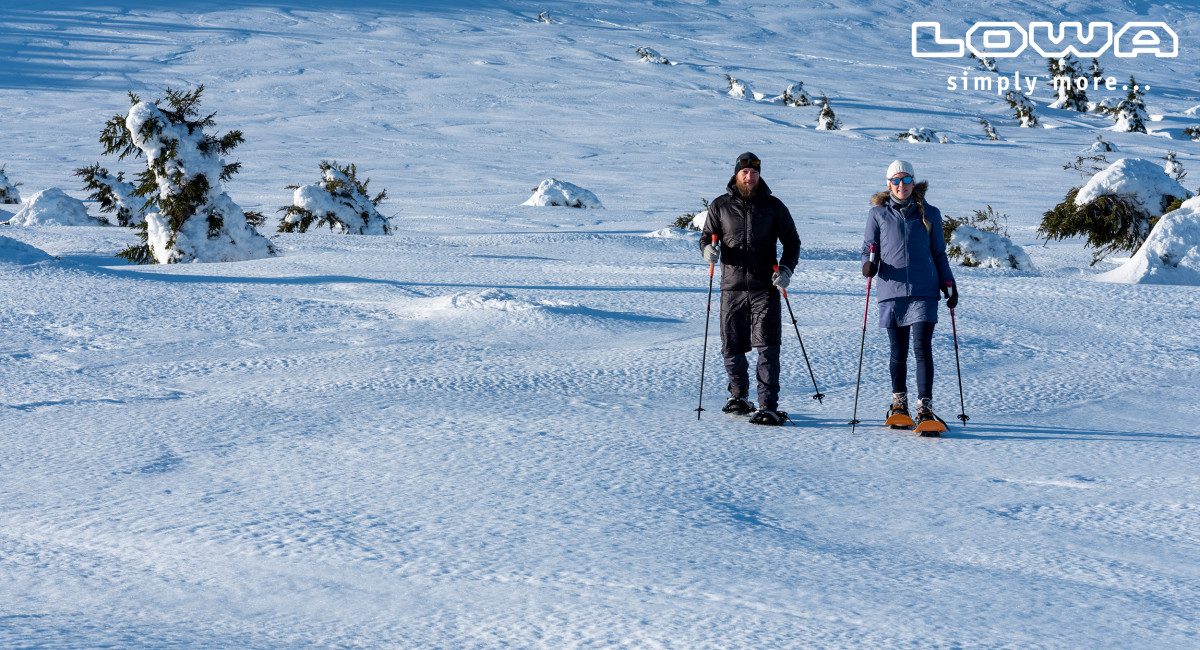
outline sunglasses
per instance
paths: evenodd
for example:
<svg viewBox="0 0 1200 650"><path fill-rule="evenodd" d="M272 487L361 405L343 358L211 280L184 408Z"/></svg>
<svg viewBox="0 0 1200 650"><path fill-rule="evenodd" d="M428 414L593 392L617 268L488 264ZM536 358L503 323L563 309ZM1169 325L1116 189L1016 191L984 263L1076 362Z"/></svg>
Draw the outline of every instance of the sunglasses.
<svg viewBox="0 0 1200 650"><path fill-rule="evenodd" d="M737 160L737 165L745 167L751 167L755 169L760 169L761 164L760 160L756 158L742 157Z"/></svg>
<svg viewBox="0 0 1200 650"><path fill-rule="evenodd" d="M900 177L888 179L892 186L899 186L901 183L906 184L910 184L914 181L912 176L903 176L905 177Z"/></svg>

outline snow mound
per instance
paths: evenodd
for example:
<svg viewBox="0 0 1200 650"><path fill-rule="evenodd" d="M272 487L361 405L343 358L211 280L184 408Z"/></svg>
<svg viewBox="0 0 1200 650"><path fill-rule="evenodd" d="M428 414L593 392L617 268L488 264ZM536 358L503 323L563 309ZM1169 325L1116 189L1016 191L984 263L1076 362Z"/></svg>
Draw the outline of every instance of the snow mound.
<svg viewBox="0 0 1200 650"><path fill-rule="evenodd" d="M1152 217L1160 216L1165 206L1164 197L1170 196L1180 198L1188 196L1188 191L1177 181L1168 175L1160 162L1135 158L1122 158L1095 175L1080 189L1075 198L1075 205L1082 206L1103 195L1112 194L1127 198Z"/></svg>
<svg viewBox="0 0 1200 650"><path fill-rule="evenodd" d="M6 236L0 236L0 264L26 265L53 260L54 257L37 248Z"/></svg>
<svg viewBox="0 0 1200 650"><path fill-rule="evenodd" d="M570 183L551 178L542 181L533 196L522 204L526 206L564 206L578 208L589 208L600 209L604 207L594 193Z"/></svg>
<svg viewBox="0 0 1200 650"><path fill-rule="evenodd" d="M515 297L500 289L491 288L483 290L456 294L437 299L447 309L458 309L492 310L508 312L518 312L535 310L544 306L544 304Z"/></svg>
<svg viewBox="0 0 1200 650"><path fill-rule="evenodd" d="M23 206L9 222L12 225L35 226L92 226L101 225L100 221L89 216L82 201L69 196L59 188L50 188L37 193Z"/></svg>
<svg viewBox="0 0 1200 650"><path fill-rule="evenodd" d="M666 239L682 239L691 240L696 238L699 233L694 231L671 227L667 227L644 235L649 238Z"/></svg>
<svg viewBox="0 0 1200 650"><path fill-rule="evenodd" d="M1146 240L1126 263L1113 270L1099 275L1098 280L1109 282L1200 286L1200 197L1194 197L1184 202L1180 208L1163 216L1155 226Z"/></svg>
<svg viewBox="0 0 1200 650"><path fill-rule="evenodd" d="M952 232L950 246L962 251L963 265L986 268L1015 269L1025 271L1037 271L1030 258L1021 247L1013 244L1010 239L993 232L980 230L967 225L960 225Z"/></svg>

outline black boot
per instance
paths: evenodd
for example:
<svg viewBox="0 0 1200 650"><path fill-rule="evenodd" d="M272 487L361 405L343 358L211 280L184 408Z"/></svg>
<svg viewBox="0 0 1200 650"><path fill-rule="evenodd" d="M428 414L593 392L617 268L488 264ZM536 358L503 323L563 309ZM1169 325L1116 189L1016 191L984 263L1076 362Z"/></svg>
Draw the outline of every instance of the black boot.
<svg viewBox="0 0 1200 650"><path fill-rule="evenodd" d="M753 404L740 397L730 397L721 410L726 413L742 416L746 415L755 410Z"/></svg>

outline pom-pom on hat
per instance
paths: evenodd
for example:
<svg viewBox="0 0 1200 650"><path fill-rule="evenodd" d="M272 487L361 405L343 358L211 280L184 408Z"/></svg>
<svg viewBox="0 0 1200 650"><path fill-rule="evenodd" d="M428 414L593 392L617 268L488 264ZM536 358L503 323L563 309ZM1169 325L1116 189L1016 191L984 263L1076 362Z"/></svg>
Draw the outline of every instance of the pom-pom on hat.
<svg viewBox="0 0 1200 650"><path fill-rule="evenodd" d="M915 178L915 174L912 164L906 161L900 160L894 160L888 167L885 179L889 179L898 173L902 172Z"/></svg>

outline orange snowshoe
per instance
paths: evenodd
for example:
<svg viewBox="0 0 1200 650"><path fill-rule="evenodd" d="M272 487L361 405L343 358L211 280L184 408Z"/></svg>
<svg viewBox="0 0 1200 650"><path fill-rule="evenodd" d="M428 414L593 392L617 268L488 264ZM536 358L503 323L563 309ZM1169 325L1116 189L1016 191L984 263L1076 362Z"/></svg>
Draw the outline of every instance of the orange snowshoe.
<svg viewBox="0 0 1200 650"><path fill-rule="evenodd" d="M884 424L894 429L908 429L914 426L914 421L909 415L907 408L893 404L887 411L887 418Z"/></svg>
<svg viewBox="0 0 1200 650"><path fill-rule="evenodd" d="M939 437L944 433L948 432L948 428L944 421L930 410L919 410L915 431L922 437Z"/></svg>

